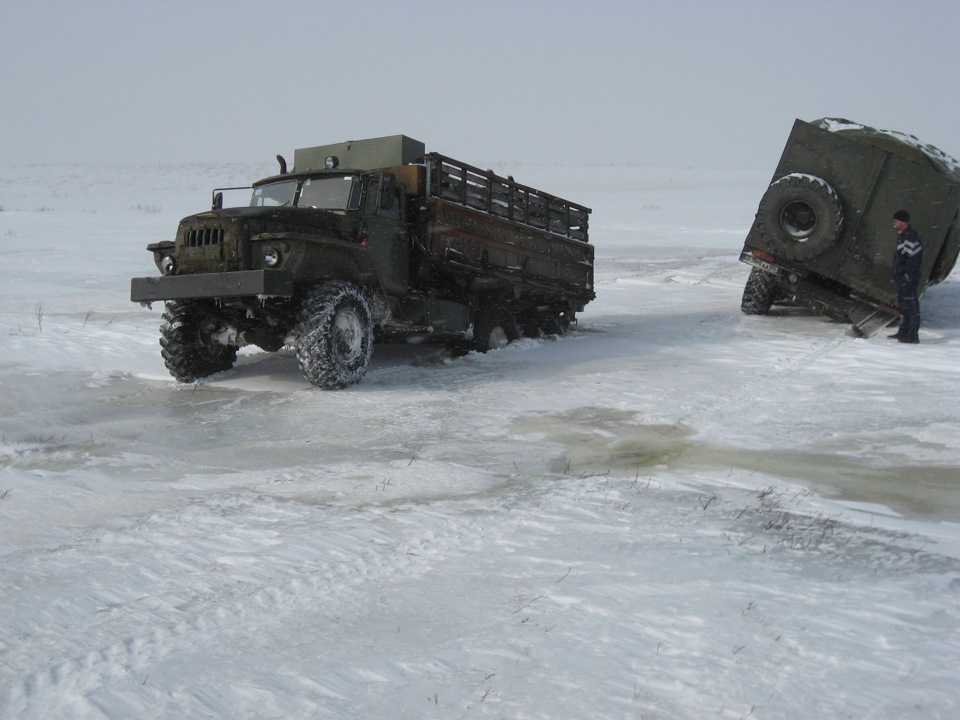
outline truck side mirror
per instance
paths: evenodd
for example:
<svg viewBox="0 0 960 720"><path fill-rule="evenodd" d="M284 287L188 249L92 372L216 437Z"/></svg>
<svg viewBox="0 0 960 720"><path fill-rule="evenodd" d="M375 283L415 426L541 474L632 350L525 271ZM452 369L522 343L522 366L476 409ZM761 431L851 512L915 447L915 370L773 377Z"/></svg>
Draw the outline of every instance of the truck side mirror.
<svg viewBox="0 0 960 720"><path fill-rule="evenodd" d="M221 210L223 206L223 192L216 192L213 197L212 210Z"/></svg>

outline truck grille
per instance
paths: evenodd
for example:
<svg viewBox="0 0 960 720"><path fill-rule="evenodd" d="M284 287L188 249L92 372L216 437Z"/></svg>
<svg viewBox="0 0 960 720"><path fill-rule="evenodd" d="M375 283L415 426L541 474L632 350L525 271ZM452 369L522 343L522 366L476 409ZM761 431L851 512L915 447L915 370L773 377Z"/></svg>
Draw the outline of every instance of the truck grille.
<svg viewBox="0 0 960 720"><path fill-rule="evenodd" d="M204 228L190 229L186 230L184 239L186 247L203 247L223 244L224 238L224 228L213 227L211 228Z"/></svg>

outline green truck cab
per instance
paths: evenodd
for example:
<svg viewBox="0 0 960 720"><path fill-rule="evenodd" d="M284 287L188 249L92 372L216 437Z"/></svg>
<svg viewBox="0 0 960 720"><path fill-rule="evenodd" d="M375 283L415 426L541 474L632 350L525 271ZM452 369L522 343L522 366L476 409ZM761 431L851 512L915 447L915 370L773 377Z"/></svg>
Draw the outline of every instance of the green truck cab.
<svg viewBox="0 0 960 720"><path fill-rule="evenodd" d="M842 119L826 118L812 122L796 120L771 182L760 203L739 259L753 267L744 290L741 308L745 314L765 315L775 303L798 305L834 319L850 322L856 334L869 338L899 318L891 269L897 233L891 228L894 211L908 209L925 247L920 291L947 278L960 252L960 163L939 150L903 133L878 130Z"/></svg>
<svg viewBox="0 0 960 720"><path fill-rule="evenodd" d="M223 190L214 190L211 210L182 219L175 240L148 244L160 275L131 280L131 301L143 303L166 302L160 330L161 355L171 375L189 383L234 366L239 347L252 344L271 352L291 345L305 377L318 388L337 389L358 382L366 372L376 340L428 340L485 351L525 334L560 333L593 298L593 248L588 239L589 209L436 153L427 154L423 143L401 135L296 149L291 171L280 156L280 174L252 183L249 206L223 208Z"/></svg>

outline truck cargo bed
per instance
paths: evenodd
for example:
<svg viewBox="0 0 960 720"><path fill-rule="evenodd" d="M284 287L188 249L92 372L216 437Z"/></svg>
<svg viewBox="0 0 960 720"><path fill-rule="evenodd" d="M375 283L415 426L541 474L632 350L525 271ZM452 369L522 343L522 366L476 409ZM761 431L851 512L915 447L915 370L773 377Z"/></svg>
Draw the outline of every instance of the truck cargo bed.
<svg viewBox="0 0 960 720"><path fill-rule="evenodd" d="M591 209L515 182L509 177L505 178L490 171L477 168L436 153L432 153L425 156L429 195L472 208L494 216L586 243L588 239L588 219Z"/></svg>

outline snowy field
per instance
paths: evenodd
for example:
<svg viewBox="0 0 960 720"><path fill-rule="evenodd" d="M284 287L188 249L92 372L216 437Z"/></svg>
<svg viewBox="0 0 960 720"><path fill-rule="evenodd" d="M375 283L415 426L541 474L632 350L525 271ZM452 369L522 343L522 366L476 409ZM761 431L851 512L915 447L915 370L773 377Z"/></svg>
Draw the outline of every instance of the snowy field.
<svg viewBox="0 0 960 720"><path fill-rule="evenodd" d="M688 168L493 166L519 180L592 207L598 296L568 335L555 341L525 339L499 351L449 360L429 346L378 346L365 381L339 393L314 390L302 379L293 354L244 350L236 368L196 385L176 385L158 355L159 303L151 311L128 302L129 277L156 273L146 243L172 237L179 217L208 208L210 190L274 173L274 165L0 167L0 600L0 718L439 718L957 718L960 709L960 277L933 288L922 301L924 325L918 347L847 336L846 326L793 310L749 318L738 311L747 269L736 258L773 169L711 171Z"/></svg>

